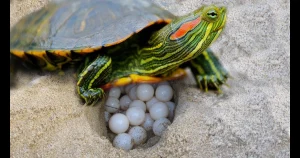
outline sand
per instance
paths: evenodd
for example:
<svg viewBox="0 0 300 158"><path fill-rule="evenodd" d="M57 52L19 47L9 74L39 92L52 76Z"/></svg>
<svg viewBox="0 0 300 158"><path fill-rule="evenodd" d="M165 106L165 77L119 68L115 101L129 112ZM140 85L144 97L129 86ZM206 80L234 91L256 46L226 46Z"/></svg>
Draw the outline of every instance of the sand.
<svg viewBox="0 0 300 158"><path fill-rule="evenodd" d="M10 151L11 157L148 157L192 157L196 158L221 157L290 157L290 1L282 0L247 1L239 0L232 1L226 0L155 0L156 3L177 15L181 15L189 12L204 4L209 4L213 3L228 6L228 20L226 28L221 36L211 47L234 78L227 81L231 88L222 87L224 94L218 96L213 93L203 93L197 89L194 79L190 76L182 80L173 83L176 93L178 103L173 122L161 137L157 137L152 140L156 145L150 143L139 149L135 149L128 152L114 148L106 136L106 130L103 115L103 110L102 106L90 107L83 107L75 91L75 79L70 71L64 76L60 76L55 73L46 73L42 75L36 72L17 71L15 85L10 87ZM34 0L10 0L10 26L14 24L23 16L39 8L47 3L46 1Z"/></svg>

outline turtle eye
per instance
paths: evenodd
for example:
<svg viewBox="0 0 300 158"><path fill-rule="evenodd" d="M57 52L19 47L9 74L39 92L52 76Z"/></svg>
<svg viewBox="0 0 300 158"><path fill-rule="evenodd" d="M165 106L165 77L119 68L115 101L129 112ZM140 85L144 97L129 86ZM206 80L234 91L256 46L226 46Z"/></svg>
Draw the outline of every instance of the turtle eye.
<svg viewBox="0 0 300 158"><path fill-rule="evenodd" d="M216 19L218 16L217 12L214 10L210 10L207 12L207 16L212 19Z"/></svg>

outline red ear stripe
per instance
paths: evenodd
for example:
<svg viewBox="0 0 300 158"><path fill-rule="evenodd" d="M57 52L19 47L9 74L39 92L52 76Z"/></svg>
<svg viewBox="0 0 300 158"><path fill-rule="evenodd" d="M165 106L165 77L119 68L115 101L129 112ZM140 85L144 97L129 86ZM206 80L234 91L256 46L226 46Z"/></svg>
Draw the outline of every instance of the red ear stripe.
<svg viewBox="0 0 300 158"><path fill-rule="evenodd" d="M189 21L181 25L179 29L170 36L171 41L172 40L175 40L180 38L186 35L186 33L193 29L200 23L201 19L200 17L196 18L195 20Z"/></svg>

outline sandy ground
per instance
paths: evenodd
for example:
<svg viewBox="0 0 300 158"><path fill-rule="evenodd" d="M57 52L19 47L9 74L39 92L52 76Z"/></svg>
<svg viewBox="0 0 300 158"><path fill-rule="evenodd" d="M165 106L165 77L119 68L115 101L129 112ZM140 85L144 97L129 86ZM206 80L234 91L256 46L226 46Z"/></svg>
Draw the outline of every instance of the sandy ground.
<svg viewBox="0 0 300 158"><path fill-rule="evenodd" d="M228 10L228 22L225 30L219 39L213 44L212 48L233 77L228 82L231 88L223 87L224 94L219 96L212 93L204 93L198 90L194 80L188 77L173 84L178 100L178 106L175 113L175 120L154 146L149 145L144 148L131 150L127 152L114 148L106 136L106 130L101 106L91 107L83 107L75 91L75 80L71 73L67 72L65 76L60 76L56 74L46 74L42 76L35 72L18 71L15 80L16 84L10 88L10 149L11 157L147 157L192 157L196 158L221 157L290 157L290 151L290 2L285 0L266 0L262 1L256 0L249 1L237 0L233 1L225 0L153 0L158 4L177 15L181 15L196 9L203 4L215 4L227 6ZM23 16L43 6L46 2L38 0L10 0L10 26L14 24Z"/></svg>

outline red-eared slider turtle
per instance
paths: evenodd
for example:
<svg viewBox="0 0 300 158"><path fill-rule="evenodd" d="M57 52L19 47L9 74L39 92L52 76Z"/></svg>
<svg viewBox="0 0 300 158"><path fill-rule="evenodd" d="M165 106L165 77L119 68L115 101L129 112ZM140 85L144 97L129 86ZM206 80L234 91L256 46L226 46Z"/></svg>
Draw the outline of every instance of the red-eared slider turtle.
<svg viewBox="0 0 300 158"><path fill-rule="evenodd" d="M25 62L46 70L56 70L60 69L69 63L80 62L77 86L78 93L87 105L93 105L100 99L104 97L104 89L112 87L141 82L156 82L179 78L185 74L181 66L190 66L200 88L206 91L210 88L220 91L220 85L226 82L228 74L214 55L208 48L218 37L224 28L226 21L226 11L225 7L204 6L184 16L176 17L169 12L145 0L72 0L74 1L51 2L43 8L23 18L10 31L10 45L11 59L21 58Z"/></svg>

